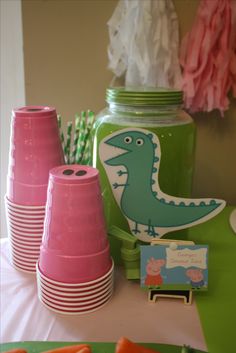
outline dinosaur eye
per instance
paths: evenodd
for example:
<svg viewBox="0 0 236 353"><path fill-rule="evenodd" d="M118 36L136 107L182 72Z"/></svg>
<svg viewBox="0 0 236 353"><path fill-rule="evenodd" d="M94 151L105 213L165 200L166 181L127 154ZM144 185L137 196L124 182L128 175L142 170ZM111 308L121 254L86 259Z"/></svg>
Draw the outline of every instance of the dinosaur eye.
<svg viewBox="0 0 236 353"><path fill-rule="evenodd" d="M130 144L132 142L132 138L129 136L128 136L124 138L124 142L127 144Z"/></svg>
<svg viewBox="0 0 236 353"><path fill-rule="evenodd" d="M140 138L136 140L136 145L139 146L143 145L144 144L144 140L141 138Z"/></svg>

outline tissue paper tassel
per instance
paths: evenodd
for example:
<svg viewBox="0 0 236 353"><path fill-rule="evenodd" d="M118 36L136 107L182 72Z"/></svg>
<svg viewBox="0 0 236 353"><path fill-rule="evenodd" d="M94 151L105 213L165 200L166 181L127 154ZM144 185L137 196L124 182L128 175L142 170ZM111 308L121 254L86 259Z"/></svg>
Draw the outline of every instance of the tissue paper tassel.
<svg viewBox="0 0 236 353"><path fill-rule="evenodd" d="M201 0L198 10L196 19L190 32L186 35L182 41L180 62L183 68L183 81L182 86L185 96L185 107L193 112L200 111L210 111L214 109L219 109L222 116L224 111L228 109L229 101L227 94L232 87L234 96L236 96L236 28L235 30L236 22L235 17L236 5L230 0L220 0L216 1L208 0Z"/></svg>
<svg viewBox="0 0 236 353"><path fill-rule="evenodd" d="M137 0L120 0L111 18L108 23L110 42L108 49L109 67L114 73L118 77L125 75L125 85L129 86L144 85L152 87L179 87L181 75L178 56L179 40L178 19L173 5L172 0L147 0L143 1Z"/></svg>

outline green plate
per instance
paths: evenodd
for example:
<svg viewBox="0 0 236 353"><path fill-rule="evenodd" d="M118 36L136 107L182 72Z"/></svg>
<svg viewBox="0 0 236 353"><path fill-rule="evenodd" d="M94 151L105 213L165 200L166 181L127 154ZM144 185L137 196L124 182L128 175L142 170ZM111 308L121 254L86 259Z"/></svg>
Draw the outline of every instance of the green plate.
<svg viewBox="0 0 236 353"><path fill-rule="evenodd" d="M79 344L84 342L62 342L34 341L34 342L31 341L27 342L19 342L5 343L0 345L0 352L7 351L16 348L21 348L26 350L30 353L39 353L44 351L49 350L68 345ZM95 342L89 343L87 342L91 347L93 353L114 353L116 344L114 343ZM181 353L181 347L170 345L158 344L150 343L148 344L146 343L141 344L146 347L158 350L161 353ZM191 353L200 353L203 351L195 350L191 350Z"/></svg>
<svg viewBox="0 0 236 353"><path fill-rule="evenodd" d="M107 90L107 92L112 93L124 94L124 95L128 94L143 95L144 93L150 95L156 95L158 94L163 95L167 94L168 95L177 95L181 94L181 96L183 92L180 90L170 88L160 87L155 88L142 86L138 86L136 87L109 87Z"/></svg>

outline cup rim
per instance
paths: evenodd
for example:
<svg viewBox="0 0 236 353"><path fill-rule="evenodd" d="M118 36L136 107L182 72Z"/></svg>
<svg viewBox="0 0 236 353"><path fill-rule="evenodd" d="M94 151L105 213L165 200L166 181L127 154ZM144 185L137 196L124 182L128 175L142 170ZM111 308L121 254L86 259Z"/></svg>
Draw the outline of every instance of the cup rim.
<svg viewBox="0 0 236 353"><path fill-rule="evenodd" d="M30 241L26 242L15 239L16 238L9 237L11 243L13 242L15 245L20 247L23 246L27 249L35 249L36 247L40 248L41 243L40 242L36 243L31 243Z"/></svg>
<svg viewBox="0 0 236 353"><path fill-rule="evenodd" d="M103 288L96 288L90 291L84 291L72 293L73 292L62 292L53 290L49 287L45 286L40 280L40 278L38 278L38 283L41 288L45 291L48 292L49 295L54 296L59 299L60 298L64 298L65 300L69 300L69 299L73 301L78 300L80 300L80 298L87 298L89 299L95 297L100 293L101 294L105 293L109 289L113 287L113 281L109 281Z"/></svg>
<svg viewBox="0 0 236 353"><path fill-rule="evenodd" d="M16 208L23 209L41 209L39 210L45 209L45 204L43 205L27 205L19 204L14 202L9 199L8 198L6 194L5 196L6 202L12 206Z"/></svg>
<svg viewBox="0 0 236 353"><path fill-rule="evenodd" d="M12 256L12 258L13 258L22 265L28 266L31 267L33 266L34 267L37 261L37 258L33 259L33 258L26 257L18 255L17 255L13 252L11 252Z"/></svg>
<svg viewBox="0 0 236 353"><path fill-rule="evenodd" d="M57 291L57 289L59 293L66 294L66 296L73 296L77 294L77 293L81 293L82 294L87 291L91 293L96 291L101 288L101 287L111 285L109 284L113 283L113 273L106 279L103 281L96 284L92 286L86 286L82 288L81 287L77 288L73 288L57 287L51 284L44 281L40 276L39 272L37 270L37 275L39 278L41 285L45 286L49 291Z"/></svg>
<svg viewBox="0 0 236 353"><path fill-rule="evenodd" d="M40 297L40 293L38 292L39 299L42 299L47 302L50 306L52 304L55 308L65 310L74 311L78 310L79 311L85 309L91 309L95 307L96 305L96 307L105 302L112 296L113 292L112 290L107 296L98 302L88 305L76 307L72 308L72 307L63 306L58 303L58 305L50 302L51 301L46 298L41 296L41 298Z"/></svg>
<svg viewBox="0 0 236 353"><path fill-rule="evenodd" d="M108 300L103 303L102 305L90 310L78 311L72 312L68 312L64 310L60 310L56 309L53 307L47 304L42 300L39 297L40 302L48 309L56 313L63 315L71 316L78 315L83 315L94 312L100 309L106 305L110 300L113 297L111 296Z"/></svg>
<svg viewBox="0 0 236 353"><path fill-rule="evenodd" d="M31 262L27 263L27 262L23 260L23 261L17 257L13 256L12 257L12 261L17 263L20 266L27 268L34 269L35 267L35 262Z"/></svg>
<svg viewBox="0 0 236 353"><path fill-rule="evenodd" d="M43 229L40 230L36 228L35 230L34 228L32 229L21 227L19 227L13 224L13 225L8 222L8 227L9 225L10 230L16 230L24 234L28 235L32 235L32 233L35 233L35 235L37 234L39 236L43 234ZM29 233L24 233L24 232L28 232Z"/></svg>
<svg viewBox="0 0 236 353"><path fill-rule="evenodd" d="M21 248L30 249L34 249L39 248L40 250L40 247L41 243L39 243L33 244L29 242L27 243L23 243L19 242L10 236L9 238L10 242L10 244L12 244L18 247L19 246Z"/></svg>
<svg viewBox="0 0 236 353"><path fill-rule="evenodd" d="M11 248L15 251L21 254L22 256L22 253L26 254L28 256L29 253L29 257L32 257L37 255L38 256L40 252L40 247L29 247L17 246L19 245L11 241L10 242ZM33 256L30 256L31 255Z"/></svg>
<svg viewBox="0 0 236 353"><path fill-rule="evenodd" d="M27 240L38 242L36 241L42 241L42 234L38 236L39 235L35 235L24 233L18 232L20 231L11 230L9 233L15 237L20 239L24 240L28 239Z"/></svg>
<svg viewBox="0 0 236 353"><path fill-rule="evenodd" d="M10 221L16 221L18 223L19 220L19 223L23 223L24 225L24 223L29 224L27 223L34 224L42 224L44 222L44 218L39 219L38 217L38 220L32 219L24 219L17 217L14 216L10 214L8 216Z"/></svg>
<svg viewBox="0 0 236 353"><path fill-rule="evenodd" d="M33 268L29 267L26 266L26 267L22 265L23 266L19 265L16 265L18 264L14 262L14 259L12 262L12 265L15 269L20 271L23 272L30 274L35 274L35 270Z"/></svg>
<svg viewBox="0 0 236 353"><path fill-rule="evenodd" d="M32 255L30 256L27 254L22 253L16 250L11 247L10 252L12 256L20 261L26 262L29 263L36 263L38 259L38 256L36 255Z"/></svg>
<svg viewBox="0 0 236 353"><path fill-rule="evenodd" d="M42 230L43 232L43 226L42 222L41 222L38 227L37 224L36 224L32 226L30 225L32 224L26 224L12 220L13 219L8 219L9 224L13 226L14 227L16 227L24 229L29 231L34 230ZM23 224L23 228L22 226Z"/></svg>
<svg viewBox="0 0 236 353"><path fill-rule="evenodd" d="M35 210L31 211L29 211L18 209L14 209L13 207L6 204L5 203L6 207L6 211L9 212L14 213L25 216L33 216L31 217L38 216L42 217L44 216L46 212L45 210L39 211Z"/></svg>
<svg viewBox="0 0 236 353"><path fill-rule="evenodd" d="M80 304L86 303L87 304L92 304L96 302L97 301L102 300L102 298L104 298L108 295L109 295L112 290L113 292L113 287L111 287L102 293L98 293L98 294L93 296L93 298L86 300L86 298L82 297L80 299L76 298L67 298L67 300L64 299L66 298L60 298L59 296L59 299L56 298L49 293L49 296L42 288L38 288L38 291L43 294L45 298L47 298L54 303L61 303L66 305L67 306L74 306L78 304L80 307Z"/></svg>
<svg viewBox="0 0 236 353"><path fill-rule="evenodd" d="M13 217L23 219L29 219L27 220L34 219L38 219L40 220L45 218L45 212L41 214L27 214L13 211L9 209L6 210L8 215L10 215L10 217Z"/></svg>
<svg viewBox="0 0 236 353"><path fill-rule="evenodd" d="M39 256L39 251L29 251L19 248L16 247L12 244L10 244L10 249L11 253L12 253L19 257L19 256L24 258L26 260L30 262L38 260Z"/></svg>
<svg viewBox="0 0 236 353"><path fill-rule="evenodd" d="M48 277L44 275L40 269L38 260L36 267L40 273L41 277L46 280L46 281L57 285L57 284L63 287L64 286L78 287L82 287L87 285L94 284L100 281L101 281L107 277L113 272L114 266L114 262L112 258L113 257L110 257L111 261L111 266L109 270L102 276L94 280L85 282L75 283L69 283L61 282L53 280Z"/></svg>

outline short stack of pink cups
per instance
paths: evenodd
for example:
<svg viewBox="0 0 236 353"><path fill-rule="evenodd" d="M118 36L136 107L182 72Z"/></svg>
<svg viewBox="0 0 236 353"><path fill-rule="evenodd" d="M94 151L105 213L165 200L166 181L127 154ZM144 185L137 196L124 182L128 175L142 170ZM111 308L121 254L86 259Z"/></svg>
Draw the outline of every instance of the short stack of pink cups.
<svg viewBox="0 0 236 353"><path fill-rule="evenodd" d="M79 165L66 165L53 168L50 172L47 197L44 230L37 270L38 295L41 302L48 308L53 311L64 314L83 314L95 311L105 305L112 296L113 288L113 271L114 265L111 257L105 222L98 170L89 166Z"/></svg>
<svg viewBox="0 0 236 353"><path fill-rule="evenodd" d="M15 268L22 271L35 273L37 260L38 260L43 231L49 171L53 167L64 164L64 157L60 139L56 110L54 108L41 106L28 106L13 110L11 122L11 131L9 161L7 180L7 190L5 202L12 263Z"/></svg>

